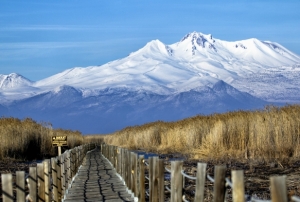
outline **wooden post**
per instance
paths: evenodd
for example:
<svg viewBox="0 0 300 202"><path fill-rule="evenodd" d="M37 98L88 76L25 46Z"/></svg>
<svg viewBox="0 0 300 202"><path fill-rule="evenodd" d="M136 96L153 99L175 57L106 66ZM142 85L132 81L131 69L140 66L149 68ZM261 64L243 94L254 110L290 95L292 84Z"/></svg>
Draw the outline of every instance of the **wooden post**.
<svg viewBox="0 0 300 202"><path fill-rule="evenodd" d="M2 190L2 198L3 202L13 202L14 198L13 195L12 178L12 174L1 174Z"/></svg>
<svg viewBox="0 0 300 202"><path fill-rule="evenodd" d="M118 150L117 146L114 146L114 166L117 171L118 167L118 157L117 159L118 155Z"/></svg>
<svg viewBox="0 0 300 202"><path fill-rule="evenodd" d="M62 193L63 194L65 190L65 180L66 182L65 175L65 159L66 157L64 152L63 154L57 157L59 161L57 162L60 162L60 170L61 176L60 174L61 178L60 176L61 185Z"/></svg>
<svg viewBox="0 0 300 202"><path fill-rule="evenodd" d="M16 186L17 202L24 202L25 200L25 171L16 171Z"/></svg>
<svg viewBox="0 0 300 202"><path fill-rule="evenodd" d="M276 176L270 177L271 189L271 196L272 202L287 202L287 192L286 181L286 177L285 175L283 176Z"/></svg>
<svg viewBox="0 0 300 202"><path fill-rule="evenodd" d="M245 202L245 196L244 179L244 171L242 170L233 170L232 172L231 170L232 182L232 186L233 184L232 191L233 202Z"/></svg>
<svg viewBox="0 0 300 202"><path fill-rule="evenodd" d="M158 202L159 200L159 186L158 181L159 175L159 171L157 170L159 170L158 166L159 168L158 161L158 157L153 157L152 164L152 169L151 186L151 190L152 188L151 195L151 199L150 201L154 202Z"/></svg>
<svg viewBox="0 0 300 202"><path fill-rule="evenodd" d="M43 161L44 167L44 175L45 191L45 202L50 202L51 199L50 194L50 177L49 160L47 159Z"/></svg>
<svg viewBox="0 0 300 202"><path fill-rule="evenodd" d="M111 145L108 145L109 161L112 163L112 149Z"/></svg>
<svg viewBox="0 0 300 202"><path fill-rule="evenodd" d="M58 186L57 177L57 173L56 158L51 158L51 162L52 176L52 186L53 198L54 202L58 202Z"/></svg>
<svg viewBox="0 0 300 202"><path fill-rule="evenodd" d="M154 160L153 158L155 157L149 157L148 159L149 163L149 167L148 172L149 170L148 174L149 172L149 202L152 202L153 196L153 171L154 173L153 168Z"/></svg>
<svg viewBox="0 0 300 202"><path fill-rule="evenodd" d="M183 162L184 161L172 161L171 164L171 201L174 202L182 202L182 195L183 177L181 173Z"/></svg>
<svg viewBox="0 0 300 202"><path fill-rule="evenodd" d="M124 148L122 148L121 153L121 162L122 166L121 164L122 168L121 169L122 177L126 183L126 181L125 178L126 180L126 172L125 165L126 153Z"/></svg>
<svg viewBox="0 0 300 202"><path fill-rule="evenodd" d="M76 148L74 148L71 150L72 162L72 174L71 177L72 175L72 179L75 175L77 171L76 156Z"/></svg>
<svg viewBox="0 0 300 202"><path fill-rule="evenodd" d="M138 197L139 193L139 182L138 173L139 175L138 171L139 173L138 164L138 154L136 153L134 153L134 157L133 155L135 164L134 166L134 170L135 186L135 196Z"/></svg>
<svg viewBox="0 0 300 202"><path fill-rule="evenodd" d="M122 177L121 170L122 165L121 160L121 148L118 147L117 150L117 171Z"/></svg>
<svg viewBox="0 0 300 202"><path fill-rule="evenodd" d="M58 146L58 156L62 155L61 154L61 146Z"/></svg>
<svg viewBox="0 0 300 202"><path fill-rule="evenodd" d="M128 151L126 148L124 151L123 162L124 160L124 173L125 177L124 175L124 180L126 184L127 186L128 184L128 180L127 182L128 176L128 164L127 166L128 156L127 155Z"/></svg>
<svg viewBox="0 0 300 202"><path fill-rule="evenodd" d="M224 166L215 166L214 177L215 182L214 183L214 190L213 201L216 202L224 202L225 196L225 181L226 167Z"/></svg>
<svg viewBox="0 0 300 202"><path fill-rule="evenodd" d="M158 173L158 177L157 175L158 181L158 190L159 202L164 202L164 198L165 194L164 196L165 191L164 184L164 169L165 171L164 165L164 161L163 159L159 159L157 165L157 169L155 170L159 171L155 173Z"/></svg>
<svg viewBox="0 0 300 202"><path fill-rule="evenodd" d="M138 158L137 154L135 152L131 152L131 163L132 169L131 167L132 173L132 191L133 191L135 196L137 197L138 195L139 190L138 189L138 167L137 169Z"/></svg>
<svg viewBox="0 0 300 202"><path fill-rule="evenodd" d="M44 167L43 163L38 163L37 166L37 174L38 190L38 201L40 202L44 202L45 200L45 189L44 172Z"/></svg>
<svg viewBox="0 0 300 202"><path fill-rule="evenodd" d="M131 163L131 152L127 150L127 157L126 161L127 173L127 184L128 182L127 187L131 190L132 190L131 181L131 165L130 167Z"/></svg>
<svg viewBox="0 0 300 202"><path fill-rule="evenodd" d="M29 195L32 202L36 202L37 200L37 171L36 167L30 167L29 170Z"/></svg>
<svg viewBox="0 0 300 202"><path fill-rule="evenodd" d="M57 184L58 196L58 200L61 201L62 191L62 187L61 172L61 166L60 157L57 157L56 162L57 178Z"/></svg>
<svg viewBox="0 0 300 202"><path fill-rule="evenodd" d="M135 160L134 156L134 152L130 152L131 159L130 163L131 177L131 190L134 194L136 197L135 192L136 191L135 188L136 187L135 180L136 180L135 177L135 169L134 171L135 163L136 163Z"/></svg>
<svg viewBox="0 0 300 202"><path fill-rule="evenodd" d="M70 185L71 179L72 181L71 168L72 165L71 162L72 164L71 159L71 152L69 149L66 153L67 158L66 165L66 170L65 168L66 174L65 172L66 178L66 183L65 185L67 190L69 183Z"/></svg>
<svg viewBox="0 0 300 202"><path fill-rule="evenodd" d="M62 194L64 194L66 189L67 189L69 178L68 174L69 166L68 161L69 163L69 150L63 153L63 161L61 165L62 167L61 172L62 170L62 175L61 180L62 178L62 182L63 188L62 186L63 192Z"/></svg>
<svg viewBox="0 0 300 202"><path fill-rule="evenodd" d="M144 155L140 155L138 160L139 162L138 161L139 167L139 190L138 201L141 202L145 202L145 170L144 159Z"/></svg>
<svg viewBox="0 0 300 202"><path fill-rule="evenodd" d="M197 166L197 173L196 178L197 176L196 183L195 197L194 200L196 202L204 202L204 192L206 176L206 170L207 164L205 163L198 163Z"/></svg>

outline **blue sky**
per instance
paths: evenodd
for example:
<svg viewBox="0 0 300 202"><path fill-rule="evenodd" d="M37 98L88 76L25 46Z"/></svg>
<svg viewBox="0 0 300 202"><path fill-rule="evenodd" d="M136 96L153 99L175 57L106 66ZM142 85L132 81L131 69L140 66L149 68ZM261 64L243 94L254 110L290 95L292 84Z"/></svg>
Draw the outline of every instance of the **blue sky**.
<svg viewBox="0 0 300 202"><path fill-rule="evenodd" d="M300 56L300 1L278 0L251 1L247 0L209 1L190 0L186 1L170 0L86 0L58 0L0 0L0 74L18 73L34 81L39 80L73 67L82 67L105 64L107 62L124 57L142 47L151 40L158 39L167 45L177 42L186 34L193 31L197 31L206 34L211 34L216 38L224 40L233 41L251 38L274 41L279 43Z"/></svg>

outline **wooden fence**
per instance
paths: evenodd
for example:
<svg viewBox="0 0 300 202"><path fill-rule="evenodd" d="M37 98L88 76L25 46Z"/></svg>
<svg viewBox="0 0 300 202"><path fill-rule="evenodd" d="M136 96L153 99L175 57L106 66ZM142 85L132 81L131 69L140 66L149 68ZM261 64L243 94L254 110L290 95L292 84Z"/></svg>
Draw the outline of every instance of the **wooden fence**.
<svg viewBox="0 0 300 202"><path fill-rule="evenodd" d="M29 173L27 174L23 171L16 171L15 188L15 197L13 191L13 178L12 174L1 174L2 186L2 198L3 202L10 202L14 201L21 202L30 201L34 202L39 201L47 202L52 201L56 202L61 201L64 195L66 190L70 184L77 171L83 160L87 152L96 146L93 144L89 144L85 145L82 145L66 151L59 156L49 159L44 160L42 163L38 163L36 167L29 167ZM25 186L26 182L29 189L29 193L26 197L26 191Z"/></svg>
<svg viewBox="0 0 300 202"><path fill-rule="evenodd" d="M132 191L139 201L144 202L147 195L150 202L161 202L165 201L165 192L170 192L170 202L176 202L187 201L185 197L182 193L185 177L196 181L194 202L204 202L204 195L205 181L209 180L214 183L213 192L213 202L225 202L226 187L231 187L232 191L232 200L235 202L246 202L244 179L244 174L243 170L231 170L231 181L226 176L226 166L215 166L213 178L206 173L206 163L198 163L196 177L190 176L184 173L182 169L183 161L171 161L171 170L164 167L164 160L157 157L150 157L147 164L144 159L144 155L139 155L126 149L110 145L102 144L102 154L112 163L116 170L124 180L129 189ZM270 180L271 196L272 202L288 202L286 182L286 176L272 176ZM171 176L171 187L165 186L165 172L169 172ZM296 196L292 196L291 201L300 202L300 198ZM149 191L146 191L145 180L148 180ZM266 200L250 199L254 202L261 202ZM145 168L148 167L148 178L145 174Z"/></svg>

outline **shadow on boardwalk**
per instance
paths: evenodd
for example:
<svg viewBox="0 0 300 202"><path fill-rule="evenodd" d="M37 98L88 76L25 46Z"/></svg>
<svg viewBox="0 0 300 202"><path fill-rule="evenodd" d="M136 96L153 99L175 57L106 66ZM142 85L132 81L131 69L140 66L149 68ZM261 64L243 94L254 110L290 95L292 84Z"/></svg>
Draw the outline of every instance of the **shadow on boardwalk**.
<svg viewBox="0 0 300 202"><path fill-rule="evenodd" d="M68 190L64 200L65 202L88 201L86 202L99 201L111 202L126 201L135 201L132 195L128 193L127 188L123 181L118 177L115 170L106 158L104 158L100 152L99 148L97 148L92 151L87 153L86 157L75 178L71 186Z"/></svg>

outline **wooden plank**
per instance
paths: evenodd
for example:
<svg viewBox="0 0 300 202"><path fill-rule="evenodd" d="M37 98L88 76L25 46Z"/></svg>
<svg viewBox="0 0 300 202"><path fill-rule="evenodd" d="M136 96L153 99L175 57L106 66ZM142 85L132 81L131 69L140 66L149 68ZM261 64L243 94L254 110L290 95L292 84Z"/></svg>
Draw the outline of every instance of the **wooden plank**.
<svg viewBox="0 0 300 202"><path fill-rule="evenodd" d="M121 150L118 146L116 151L117 153L117 157L116 162L117 166L116 169L117 173L121 174L121 165L120 167L121 163L121 151L120 153Z"/></svg>
<svg viewBox="0 0 300 202"><path fill-rule="evenodd" d="M121 170L122 174L122 177L126 183L126 179L125 181L126 177L126 170L125 163L126 151L123 147L121 151L122 152L121 159L122 163L121 161L122 166Z"/></svg>
<svg viewBox="0 0 300 202"><path fill-rule="evenodd" d="M245 202L245 196L244 179L244 171L242 170L233 170L232 172L231 170L232 182L232 186L233 184L232 191L233 202Z"/></svg>
<svg viewBox="0 0 300 202"><path fill-rule="evenodd" d="M118 158L117 160L118 154L118 150L117 146L114 146L114 166L117 170L118 164L118 160L117 162Z"/></svg>
<svg viewBox="0 0 300 202"><path fill-rule="evenodd" d="M53 198L54 202L58 202L58 188L57 173L56 158L51 158L51 164L52 180L52 186Z"/></svg>
<svg viewBox="0 0 300 202"><path fill-rule="evenodd" d="M66 191L65 190L65 179L66 181L65 177L64 172L65 174L65 162L64 164L65 158L65 153L63 153L63 154L57 157L58 158L58 162L60 162L60 175L61 173L60 177L61 175L60 179L62 192Z"/></svg>
<svg viewBox="0 0 300 202"><path fill-rule="evenodd" d="M144 159L144 155L140 155L138 160L139 168L139 191L138 200L141 202L145 202L145 170Z"/></svg>
<svg viewBox="0 0 300 202"><path fill-rule="evenodd" d="M133 155L134 160L133 161L133 166L134 174L133 172L134 177L135 189L134 187L135 191L135 196L138 197L139 193L139 187L138 182L139 184L138 173L138 155L139 154L135 153Z"/></svg>
<svg viewBox="0 0 300 202"><path fill-rule="evenodd" d="M20 202L25 202L25 171L16 171L16 188L17 200L15 201Z"/></svg>
<svg viewBox="0 0 300 202"><path fill-rule="evenodd" d="M130 165L131 161L131 152L127 150L126 166L127 168L127 187L131 190L132 190L131 181L131 165L130 167L131 163Z"/></svg>
<svg viewBox="0 0 300 202"><path fill-rule="evenodd" d="M134 201L131 195L127 192L126 187L119 177L116 175L116 171L109 162L109 160L104 158L104 155L97 154L97 150L96 150L86 155L86 161L84 161L72 185L69 189L65 201L126 201Z"/></svg>
<svg viewBox="0 0 300 202"><path fill-rule="evenodd" d="M181 173L183 162L184 161L172 161L171 164L171 201L174 202L181 202L182 200L182 193L183 177Z"/></svg>
<svg viewBox="0 0 300 202"><path fill-rule="evenodd" d="M149 165L148 171L149 177L149 202L152 202L153 194L153 179L152 181L153 175L153 161L154 161L153 157L149 157L148 159Z"/></svg>
<svg viewBox="0 0 300 202"><path fill-rule="evenodd" d="M71 166L72 166L71 162L72 164L71 157L71 152L69 149L66 153L67 158L66 163L65 173L66 177L65 176L66 180L66 183L65 184L67 190L69 184L71 183L72 177Z"/></svg>
<svg viewBox="0 0 300 202"><path fill-rule="evenodd" d="M42 163L38 163L37 166L37 174L38 190L38 201L40 202L44 202L45 200L45 189L44 172L44 164Z"/></svg>
<svg viewBox="0 0 300 202"><path fill-rule="evenodd" d="M47 159L43 161L44 167L44 174L45 190L45 202L50 202L51 199L50 194L50 186L51 188L50 179L50 164L49 159Z"/></svg>
<svg viewBox="0 0 300 202"><path fill-rule="evenodd" d="M197 166L197 173L196 177L197 177L196 181L195 196L194 201L197 202L204 202L204 192L206 176L206 170L207 164L205 163L198 163Z"/></svg>
<svg viewBox="0 0 300 202"><path fill-rule="evenodd" d="M61 201L62 193L62 182L61 177L62 179L61 170L61 166L60 157L57 157L56 162L57 179L57 186L58 196L58 200Z"/></svg>
<svg viewBox="0 0 300 202"><path fill-rule="evenodd" d="M151 199L150 201L154 202L158 202L159 200L159 186L158 182L159 178L158 158L157 157L153 157L152 163L152 167L153 171L152 169L151 186L151 190L152 188L151 195Z"/></svg>
<svg viewBox="0 0 300 202"><path fill-rule="evenodd" d="M130 189L134 195L134 190L135 192L134 188L135 186L134 181L134 177L133 173L134 175L133 171L134 173L133 166L133 152L130 152L130 160L129 164L131 176L130 178L130 182L131 186Z"/></svg>
<svg viewBox="0 0 300 202"><path fill-rule="evenodd" d="M74 148L71 150L72 160L72 176L73 178L76 174L77 170L75 169L77 169L76 154L76 148Z"/></svg>
<svg viewBox="0 0 300 202"><path fill-rule="evenodd" d="M37 168L35 167L30 167L29 170L29 196L32 202L36 202L37 200Z"/></svg>
<svg viewBox="0 0 300 202"><path fill-rule="evenodd" d="M271 196L272 202L287 202L287 192L286 181L286 177L285 175L283 176L276 176L270 177L271 189Z"/></svg>
<svg viewBox="0 0 300 202"><path fill-rule="evenodd" d="M14 198L13 196L12 179L12 174L1 174L2 190L2 198L3 202L13 202Z"/></svg>
<svg viewBox="0 0 300 202"><path fill-rule="evenodd" d="M165 194L164 181L164 169L165 171L164 164L164 160L162 159L158 159L157 166L156 170L157 176L156 176L158 180L158 201L160 202L164 202L164 196L165 198L164 192Z"/></svg>
<svg viewBox="0 0 300 202"><path fill-rule="evenodd" d="M214 183L214 196L213 201L216 202L224 202L225 196L225 190L226 192L225 185L225 181L226 167L224 166L215 166L214 177L215 182Z"/></svg>

